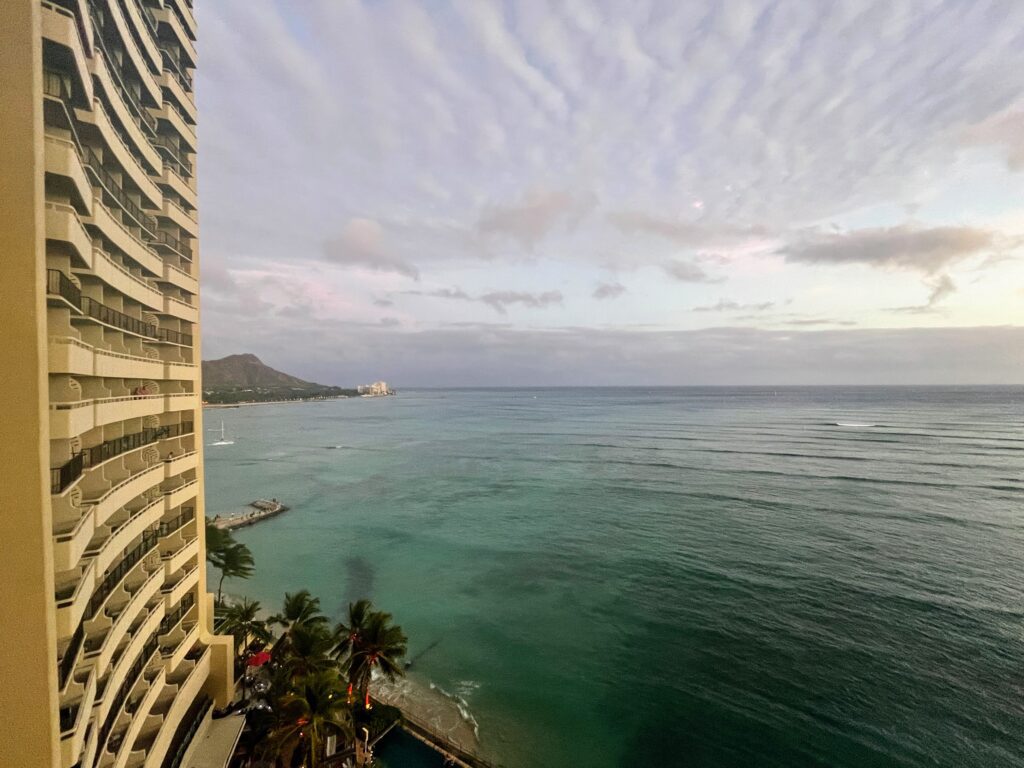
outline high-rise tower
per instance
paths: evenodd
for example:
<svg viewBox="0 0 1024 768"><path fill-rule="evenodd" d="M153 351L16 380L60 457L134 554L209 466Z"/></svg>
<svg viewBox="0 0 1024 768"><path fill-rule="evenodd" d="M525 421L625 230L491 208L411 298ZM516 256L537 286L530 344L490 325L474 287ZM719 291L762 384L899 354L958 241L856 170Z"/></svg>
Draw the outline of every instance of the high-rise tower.
<svg viewBox="0 0 1024 768"><path fill-rule="evenodd" d="M191 0L3 0L0 7L0 398L0 718L0 765L22 768L177 768L214 705L226 704L232 691L231 640L212 634L212 597L206 592L199 333L196 162L195 25Z"/></svg>

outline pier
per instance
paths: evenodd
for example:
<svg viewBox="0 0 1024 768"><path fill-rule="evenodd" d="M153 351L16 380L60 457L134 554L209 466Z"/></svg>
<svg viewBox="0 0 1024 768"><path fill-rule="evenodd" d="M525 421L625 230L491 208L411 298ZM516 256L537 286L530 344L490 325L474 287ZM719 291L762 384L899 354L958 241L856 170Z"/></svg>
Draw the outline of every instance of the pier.
<svg viewBox="0 0 1024 768"><path fill-rule="evenodd" d="M217 516L211 519L211 524L219 529L228 530L245 527L276 516L290 509L276 499L259 499L250 503L251 511L225 517Z"/></svg>

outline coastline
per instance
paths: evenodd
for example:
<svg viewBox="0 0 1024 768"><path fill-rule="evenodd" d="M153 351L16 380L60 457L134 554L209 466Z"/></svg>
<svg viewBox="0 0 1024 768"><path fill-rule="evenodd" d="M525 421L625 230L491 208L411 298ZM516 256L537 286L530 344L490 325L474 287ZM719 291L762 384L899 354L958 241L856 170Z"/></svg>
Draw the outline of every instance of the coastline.
<svg viewBox="0 0 1024 768"><path fill-rule="evenodd" d="M386 395L340 395L319 397L297 398L282 400L250 401L244 401L236 403L211 403L203 402L202 409L219 409L278 404L306 403L311 402L321 402L352 399L361 399L365 398L370 399L394 396L394 393Z"/></svg>

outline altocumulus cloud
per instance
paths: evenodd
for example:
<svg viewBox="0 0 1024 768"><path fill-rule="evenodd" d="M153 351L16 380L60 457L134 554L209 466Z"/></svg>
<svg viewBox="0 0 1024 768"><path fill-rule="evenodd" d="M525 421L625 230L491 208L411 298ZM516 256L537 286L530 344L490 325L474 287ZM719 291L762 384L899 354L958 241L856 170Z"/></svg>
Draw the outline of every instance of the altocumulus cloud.
<svg viewBox="0 0 1024 768"><path fill-rule="evenodd" d="M991 231L967 226L951 227L914 228L908 224L894 227L865 229L842 233L807 233L795 241L784 246L778 251L787 261L814 264L863 264L871 266L906 269L932 274L966 258L1009 245Z"/></svg>
<svg viewBox="0 0 1024 768"><path fill-rule="evenodd" d="M416 266L387 251L384 245L384 232L379 223L373 220L362 218L353 218L348 221L340 235L327 241L324 245L324 254L327 259L336 264L348 266L356 266L375 271L398 273L419 280L419 271Z"/></svg>

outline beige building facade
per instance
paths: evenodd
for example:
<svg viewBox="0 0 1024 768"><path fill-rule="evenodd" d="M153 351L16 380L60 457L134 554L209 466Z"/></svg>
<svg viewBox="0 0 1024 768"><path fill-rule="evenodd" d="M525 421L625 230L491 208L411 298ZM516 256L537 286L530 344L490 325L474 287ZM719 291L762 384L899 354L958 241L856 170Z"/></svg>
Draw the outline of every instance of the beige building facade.
<svg viewBox="0 0 1024 768"><path fill-rule="evenodd" d="M0 389L0 643L0 765L37 768L175 768L187 764L191 750L208 725L212 709L227 704L233 691L231 639L213 634L213 602L206 590L196 181L195 22L191 0L3 0L0 4Z"/></svg>

